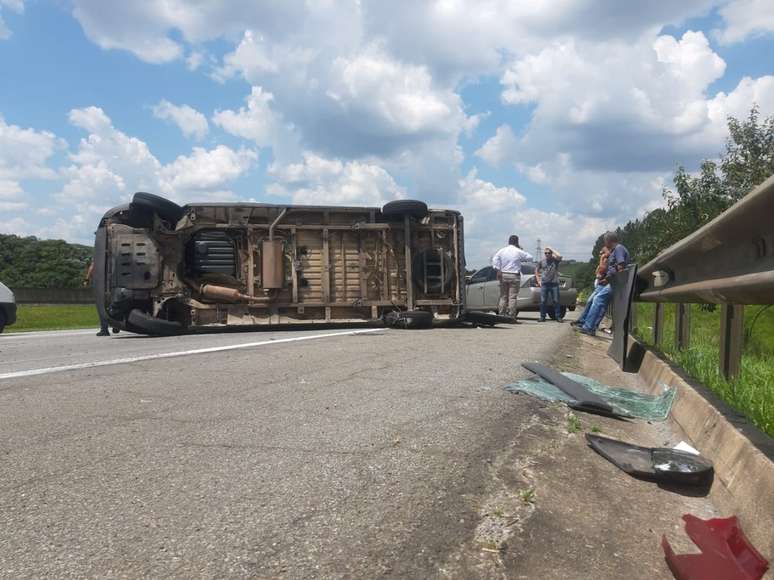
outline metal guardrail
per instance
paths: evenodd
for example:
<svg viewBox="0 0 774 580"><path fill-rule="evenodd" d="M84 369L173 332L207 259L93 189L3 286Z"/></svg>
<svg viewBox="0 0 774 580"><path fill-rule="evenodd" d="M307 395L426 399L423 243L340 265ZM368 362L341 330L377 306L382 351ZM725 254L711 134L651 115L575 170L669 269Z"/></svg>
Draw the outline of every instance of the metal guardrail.
<svg viewBox="0 0 774 580"><path fill-rule="evenodd" d="M761 305L774 304L774 175L740 201L697 231L663 251L654 259L639 270L638 291L633 300L656 303L654 326L654 343L659 344L663 337L663 303L678 303L675 328L676 346L682 349L689 347L690 327L690 309L685 306L689 303L708 303L721 304L720 347L720 371L728 379L739 375L744 334L743 305Z"/></svg>
<svg viewBox="0 0 774 580"><path fill-rule="evenodd" d="M15 295L16 302L22 304L94 304L94 291L91 287L83 288L37 288L15 287L11 288Z"/></svg>

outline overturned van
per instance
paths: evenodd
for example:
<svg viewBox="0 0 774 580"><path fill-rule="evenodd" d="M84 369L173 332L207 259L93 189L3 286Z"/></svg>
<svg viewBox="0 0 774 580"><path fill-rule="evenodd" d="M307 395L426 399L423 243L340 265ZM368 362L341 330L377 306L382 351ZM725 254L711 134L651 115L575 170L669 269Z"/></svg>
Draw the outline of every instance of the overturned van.
<svg viewBox="0 0 774 580"><path fill-rule="evenodd" d="M181 206L152 194L136 193L131 203L109 210L101 220L96 235L94 279L98 310L111 326L145 334L173 334L206 328L382 321L389 325L411 327L429 326L437 319L457 320L464 311L463 217L457 211L428 209L422 201L396 200L381 207L292 206L249 203L204 203Z"/></svg>

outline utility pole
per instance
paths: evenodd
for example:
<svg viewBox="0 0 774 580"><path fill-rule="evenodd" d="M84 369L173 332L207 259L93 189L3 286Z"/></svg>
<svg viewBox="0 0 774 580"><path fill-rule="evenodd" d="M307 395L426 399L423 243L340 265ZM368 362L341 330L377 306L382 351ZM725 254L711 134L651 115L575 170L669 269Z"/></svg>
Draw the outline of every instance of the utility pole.
<svg viewBox="0 0 774 580"><path fill-rule="evenodd" d="M542 255L542 247L541 240L542 239L538 238L537 243L535 259L536 262L540 260Z"/></svg>

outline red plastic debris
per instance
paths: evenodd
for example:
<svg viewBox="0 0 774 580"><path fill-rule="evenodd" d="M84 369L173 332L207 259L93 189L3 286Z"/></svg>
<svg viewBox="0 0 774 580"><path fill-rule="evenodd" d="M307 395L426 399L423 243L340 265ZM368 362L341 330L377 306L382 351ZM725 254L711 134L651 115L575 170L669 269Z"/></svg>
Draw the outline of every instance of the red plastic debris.
<svg viewBox="0 0 774 580"><path fill-rule="evenodd" d="M736 517L703 520L687 513L684 517L686 533L701 551L701 554L675 554L665 535L662 538L662 546L668 566L677 580L759 580L768 569L768 563L746 538Z"/></svg>

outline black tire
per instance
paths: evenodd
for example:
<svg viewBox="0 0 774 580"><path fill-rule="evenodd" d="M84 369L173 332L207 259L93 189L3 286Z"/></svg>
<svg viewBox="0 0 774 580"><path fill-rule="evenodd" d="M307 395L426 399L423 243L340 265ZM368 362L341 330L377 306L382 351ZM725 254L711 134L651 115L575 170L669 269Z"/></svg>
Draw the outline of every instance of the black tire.
<svg viewBox="0 0 774 580"><path fill-rule="evenodd" d="M0 311L0 333L2 333L6 324L6 316L3 310L1 308Z"/></svg>
<svg viewBox="0 0 774 580"><path fill-rule="evenodd" d="M422 219L427 216L429 212L428 207L424 202L415 200L397 200L386 203L381 210L384 217L391 218L402 218L407 215L418 220Z"/></svg>
<svg viewBox="0 0 774 580"><path fill-rule="evenodd" d="M416 329L431 328L433 323L434 315L430 312L419 310L405 311L401 312L395 311L387 313L384 317L385 324L391 328L412 329Z"/></svg>
<svg viewBox="0 0 774 580"><path fill-rule="evenodd" d="M472 311L465 311L463 318L465 322L487 326L493 326L497 324L505 324L512 323L514 320L509 317L492 313L472 310Z"/></svg>
<svg viewBox="0 0 774 580"><path fill-rule="evenodd" d="M548 311L548 312L549 317L553 320L557 320L556 319L555 311L552 305ZM562 319L566 316L567 308L566 306L561 306L560 309L560 315Z"/></svg>
<svg viewBox="0 0 774 580"><path fill-rule="evenodd" d="M135 208L145 209L157 214L159 218L171 224L176 224L183 215L184 211L182 207L171 201L153 194L142 192L138 192L134 194L131 205Z"/></svg>
<svg viewBox="0 0 774 580"><path fill-rule="evenodd" d="M138 309L132 309L127 320L130 331L138 331L145 334L153 335L166 336L180 334L184 329L183 325L179 322L160 319L155 318L144 312Z"/></svg>

